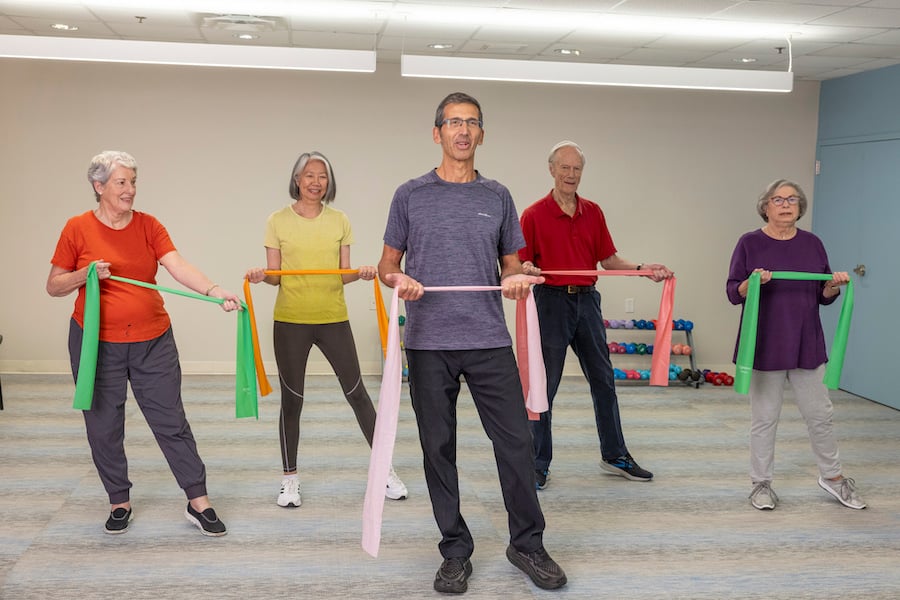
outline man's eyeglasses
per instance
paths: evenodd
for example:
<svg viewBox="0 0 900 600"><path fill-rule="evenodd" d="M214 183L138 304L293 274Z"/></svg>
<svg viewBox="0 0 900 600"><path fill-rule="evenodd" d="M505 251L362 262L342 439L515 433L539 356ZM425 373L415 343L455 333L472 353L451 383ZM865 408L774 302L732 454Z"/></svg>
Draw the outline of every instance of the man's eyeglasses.
<svg viewBox="0 0 900 600"><path fill-rule="evenodd" d="M465 125L469 128L481 128L483 124L481 120L473 118L468 119L456 118L443 119L442 124L446 125L450 128L454 129L458 129Z"/></svg>
<svg viewBox="0 0 900 600"><path fill-rule="evenodd" d="M786 197L774 196L769 199L771 203L777 206L781 206L786 203L790 205L796 205L801 199L797 196L792 196Z"/></svg>

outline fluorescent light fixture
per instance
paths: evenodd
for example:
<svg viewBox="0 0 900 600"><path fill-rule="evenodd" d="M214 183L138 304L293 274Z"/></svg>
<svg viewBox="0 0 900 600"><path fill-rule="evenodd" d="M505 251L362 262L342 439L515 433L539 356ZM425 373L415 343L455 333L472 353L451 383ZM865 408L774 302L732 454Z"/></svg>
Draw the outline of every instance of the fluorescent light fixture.
<svg viewBox="0 0 900 600"><path fill-rule="evenodd" d="M80 61L136 63L244 68L361 72L374 72L376 68L376 56L374 51L231 45L223 45L78 38L64 38L37 36L0 35L0 57Z"/></svg>
<svg viewBox="0 0 900 600"><path fill-rule="evenodd" d="M662 35L678 35L748 39L761 38L781 39L793 32L802 32L809 27L776 23L731 21L722 19L696 19L619 14L588 10L563 10L481 6L476 2L466 2L464 6L455 5L451 0L432 0L428 2L401 0L387 2L381 0L188 0L92 0L29 0L28 4L52 7L74 6L81 10L85 7L109 7L118 10L140 10L149 6L161 13L172 10L177 12L279 16L283 17L363 20L378 19L402 21L415 26L421 24L446 26L455 24L497 27L513 31L518 28L555 29L572 29L574 23L580 28L598 31L639 32ZM589 6L591 2L565 3ZM814 34L821 26L813 26L809 32ZM555 3L545 2L549 7ZM542 3L528 3L538 6Z"/></svg>
<svg viewBox="0 0 900 600"><path fill-rule="evenodd" d="M416 77L586 85L597 85L767 92L790 92L793 87L793 72L700 68L650 66L494 59L409 55L401 55L401 75L408 77Z"/></svg>

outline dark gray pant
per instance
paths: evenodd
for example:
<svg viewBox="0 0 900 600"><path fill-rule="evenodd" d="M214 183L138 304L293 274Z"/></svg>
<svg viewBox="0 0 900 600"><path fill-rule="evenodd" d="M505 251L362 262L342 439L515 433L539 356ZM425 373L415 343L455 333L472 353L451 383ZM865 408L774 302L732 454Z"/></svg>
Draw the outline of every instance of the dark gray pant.
<svg viewBox="0 0 900 600"><path fill-rule="evenodd" d="M92 409L83 412L92 458L112 505L129 501L132 484L128 477L128 466L124 448L125 406L129 381L136 400L179 485L189 499L207 495L205 466L199 456L193 436L185 415L181 395L181 369L172 331L170 327L162 336L145 342L123 343L100 342ZM80 359L83 330L73 318L70 325L68 344L73 375L76 379Z"/></svg>
<svg viewBox="0 0 900 600"><path fill-rule="evenodd" d="M363 383L355 344L349 321L321 324L299 324L275 321L273 329L275 358L278 367L281 390L281 412L279 426L281 449L284 473L291 473L297 470L300 429L300 419L303 407L306 368L310 350L315 344L329 362L337 377L343 392L356 417L360 429L370 447L373 441L376 413L374 405Z"/></svg>

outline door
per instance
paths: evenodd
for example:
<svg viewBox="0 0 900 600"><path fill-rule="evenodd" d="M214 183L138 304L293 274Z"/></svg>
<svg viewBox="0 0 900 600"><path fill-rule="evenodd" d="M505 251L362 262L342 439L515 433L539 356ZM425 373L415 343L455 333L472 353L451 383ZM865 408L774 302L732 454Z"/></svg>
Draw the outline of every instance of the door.
<svg viewBox="0 0 900 600"><path fill-rule="evenodd" d="M833 270L849 271L854 283L855 305L841 382L841 389L877 402L900 409L900 398L896 392L895 376L898 366L894 359L900 340L900 275L897 268L900 261L900 139L819 146L820 173L816 179L812 229L823 241ZM841 298L833 306L822 308L822 319L827 341L833 337L840 309ZM864 265L864 272L852 272L858 265Z"/></svg>

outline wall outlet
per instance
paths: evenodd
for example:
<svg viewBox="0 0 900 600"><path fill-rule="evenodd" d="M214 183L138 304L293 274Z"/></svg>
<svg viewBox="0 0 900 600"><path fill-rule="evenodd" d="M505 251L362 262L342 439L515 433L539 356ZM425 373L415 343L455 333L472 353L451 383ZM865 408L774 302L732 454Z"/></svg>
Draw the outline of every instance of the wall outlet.
<svg viewBox="0 0 900 600"><path fill-rule="evenodd" d="M634 303L634 298L626 298L625 301L625 313L633 313L635 312Z"/></svg>

